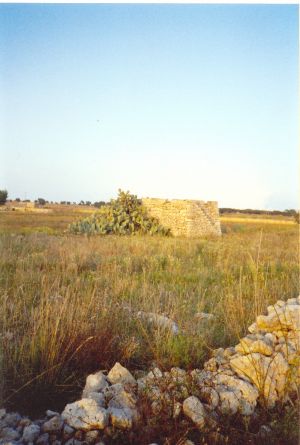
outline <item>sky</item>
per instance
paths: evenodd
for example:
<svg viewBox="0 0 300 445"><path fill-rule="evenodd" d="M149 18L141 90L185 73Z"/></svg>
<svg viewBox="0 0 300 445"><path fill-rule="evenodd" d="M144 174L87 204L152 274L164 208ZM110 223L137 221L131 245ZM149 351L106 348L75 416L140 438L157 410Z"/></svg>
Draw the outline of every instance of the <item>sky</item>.
<svg viewBox="0 0 300 445"><path fill-rule="evenodd" d="M108 200L116 195L119 188L143 197L214 200L222 207L272 209L299 208L298 112L298 5L114 4L0 4L0 189L8 189L9 198L34 199L41 197L53 201Z"/></svg>

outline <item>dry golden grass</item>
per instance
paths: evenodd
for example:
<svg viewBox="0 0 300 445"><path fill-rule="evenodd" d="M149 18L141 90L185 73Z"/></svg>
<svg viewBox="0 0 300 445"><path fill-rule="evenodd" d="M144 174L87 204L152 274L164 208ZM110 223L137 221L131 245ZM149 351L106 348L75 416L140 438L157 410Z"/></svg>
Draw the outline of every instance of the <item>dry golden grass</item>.
<svg viewBox="0 0 300 445"><path fill-rule="evenodd" d="M260 218L243 217L229 216L223 216L221 218L220 217L221 223L232 222L246 223L263 224L267 224L288 225L292 225L297 226L297 224L294 220L290 219Z"/></svg>
<svg viewBox="0 0 300 445"><path fill-rule="evenodd" d="M86 374L99 369L109 369L117 359L132 370L147 369L154 360L164 370L176 365L188 369L202 365L212 348L234 344L244 335L257 314L262 313L268 305L278 300L297 296L299 291L299 259L298 247L299 233L297 225L285 220L233 215L221 217L223 236L218 239L194 239L110 236L93 238L71 236L66 232L69 223L82 216L82 209L56 207L49 213L5 211L0 213L0 354L2 401L6 407L16 409L30 415L38 415L46 409L61 410L67 401L75 400L80 394ZM151 328L130 314L128 307L135 311L142 310L168 315L178 323L180 334L174 338L167 332ZM276 444L295 444L289 438L298 434L292 425L297 414L295 405L289 412L277 412L275 418L279 440ZM166 443L179 444L185 432L160 418L147 437L148 443L159 440L162 434L170 438ZM248 426L224 424L228 443L242 443ZM193 317L199 311L211 312L216 318L209 324L202 324ZM144 443L145 431L141 429L141 435L135 443ZM200 443L216 444L203 436ZM119 443L133 443L129 440L122 438ZM270 419L269 413L264 413L267 423Z"/></svg>
<svg viewBox="0 0 300 445"><path fill-rule="evenodd" d="M298 236L297 227L288 225L264 225L264 229L252 224L229 224L223 227L225 232L221 239L193 239L109 236L96 238L74 237L64 233L68 223L79 214L54 212L47 215L22 215L7 211L0 224L3 233L0 239L0 288L2 351L3 398L7 403L23 407L26 412L48 408L58 409L68 400L75 398L79 392L86 374L97 369L108 369L117 359L132 369L146 369L153 360L164 370L174 365L189 368L201 366L211 348L233 344L244 334L256 315L264 311L268 304L298 295L298 253L296 248ZM160 330L154 330L132 317L125 307L168 315L177 322L182 333L175 338ZM215 314L215 321L208 326L197 323L194 316L199 310Z"/></svg>

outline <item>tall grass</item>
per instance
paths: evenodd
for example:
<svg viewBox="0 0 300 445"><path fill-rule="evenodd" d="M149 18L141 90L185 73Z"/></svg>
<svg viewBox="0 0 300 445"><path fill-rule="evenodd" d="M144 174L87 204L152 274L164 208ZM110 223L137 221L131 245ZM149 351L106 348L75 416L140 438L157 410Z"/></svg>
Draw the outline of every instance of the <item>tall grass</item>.
<svg viewBox="0 0 300 445"><path fill-rule="evenodd" d="M297 229L285 226L285 230L231 232L218 239L186 239L140 237L124 238L114 237L92 238L38 234L16 235L2 235L0 239L0 291L1 357L3 384L2 399L7 406L16 406L30 414L48 408L57 409L67 401L77 398L86 374L98 369L108 369L117 360L133 369L145 369L154 361L164 369L174 366L190 368L202 365L211 348L233 344L243 335L258 313L277 300L296 296L298 292L298 256L295 248L297 237ZM178 323L181 333L175 337L164 331L154 329L132 316L132 311L149 311L167 315ZM198 322L194 316L199 310L215 314L215 319L210 324Z"/></svg>

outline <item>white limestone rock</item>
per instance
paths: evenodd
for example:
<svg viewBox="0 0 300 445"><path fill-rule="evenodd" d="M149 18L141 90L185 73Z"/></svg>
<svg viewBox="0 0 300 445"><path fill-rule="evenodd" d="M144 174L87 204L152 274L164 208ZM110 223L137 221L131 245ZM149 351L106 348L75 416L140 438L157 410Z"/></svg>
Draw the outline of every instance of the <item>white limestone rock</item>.
<svg viewBox="0 0 300 445"><path fill-rule="evenodd" d="M39 426L35 424L31 424L31 425L26 426L23 431L23 433L22 440L27 443L32 442L34 442L39 436L40 432L40 428Z"/></svg>
<svg viewBox="0 0 300 445"><path fill-rule="evenodd" d="M287 362L281 353L277 353L270 358L258 353L252 353L254 354L242 355L235 357L230 360L230 364L233 370L242 378L247 377L255 385L259 392L263 397L268 407L273 407L276 401L282 397L283 397L286 387L286 380L289 367Z"/></svg>
<svg viewBox="0 0 300 445"><path fill-rule="evenodd" d="M163 315L158 314L149 312L139 311L137 314L137 318L143 319L144 320L158 328L165 329L163 330L168 330L171 334L176 335L180 334L179 333L179 328L177 324L171 319Z"/></svg>
<svg viewBox="0 0 300 445"><path fill-rule="evenodd" d="M42 428L43 432L51 433L60 432L63 426L63 420L60 415L54 415L56 416L52 417L47 421L43 424Z"/></svg>
<svg viewBox="0 0 300 445"><path fill-rule="evenodd" d="M86 398L95 400L98 404L100 406L105 407L105 398L103 394L104 393L98 392L88 392L86 396L82 398Z"/></svg>
<svg viewBox="0 0 300 445"><path fill-rule="evenodd" d="M132 411L128 408L118 408L110 407L108 410L110 417L112 425L117 428L124 430L131 429L133 425L134 416Z"/></svg>
<svg viewBox="0 0 300 445"><path fill-rule="evenodd" d="M271 356L273 352L273 348L266 342L260 339L253 339L249 337L251 336L247 336L240 340L240 342L235 348L236 352L240 353L241 354L247 354L256 352L267 356Z"/></svg>
<svg viewBox="0 0 300 445"><path fill-rule="evenodd" d="M219 407L218 407L221 413L224 414L232 415L236 413L238 411L239 407L239 399L240 393L237 391L233 391L219 388L217 389L220 400Z"/></svg>
<svg viewBox="0 0 300 445"><path fill-rule="evenodd" d="M76 429L88 430L99 429L104 429L108 424L109 416L106 410L102 407L100 407L96 401L92 399L82 399L71 404L67 404L62 414L62 418L72 427Z"/></svg>
<svg viewBox="0 0 300 445"><path fill-rule="evenodd" d="M11 427L5 427L0 429L0 438L1 442L4 441L16 441L20 439L20 433Z"/></svg>
<svg viewBox="0 0 300 445"><path fill-rule="evenodd" d="M201 402L205 402L208 406L209 410L213 410L218 406L219 402L219 397L218 393L213 387L209 386L205 386L200 388L199 389L199 396L201 400Z"/></svg>
<svg viewBox="0 0 300 445"><path fill-rule="evenodd" d="M50 410L47 410L46 412L46 416L50 418L55 416L59 416L60 414L58 412Z"/></svg>
<svg viewBox="0 0 300 445"><path fill-rule="evenodd" d="M187 375L186 371L178 367L174 367L172 368L171 368L170 372L172 380L176 382L176 384L185 384L187 381Z"/></svg>
<svg viewBox="0 0 300 445"><path fill-rule="evenodd" d="M249 415L253 413L256 406L259 393L258 389L253 385L239 378L220 373L215 378L214 382L218 385L222 385L227 388L231 391L239 391L240 393L238 410L244 415Z"/></svg>
<svg viewBox="0 0 300 445"><path fill-rule="evenodd" d="M133 392L126 391L121 383L117 383L105 389L103 392L105 400L109 407L122 408L130 408L135 409L137 398Z"/></svg>
<svg viewBox="0 0 300 445"><path fill-rule="evenodd" d="M195 316L196 320L201 321L211 321L215 319L215 316L213 314L209 313L202 312L198 312L194 314L196 315Z"/></svg>
<svg viewBox="0 0 300 445"><path fill-rule="evenodd" d="M203 406L203 405L198 398L194 396L191 396L184 400L183 405L183 413L193 421L197 427L200 430L204 428L206 421L205 422L206 414L205 410Z"/></svg>
<svg viewBox="0 0 300 445"><path fill-rule="evenodd" d="M110 371L107 377L108 381L112 384L116 384L119 383L123 384L136 385L136 381L135 379L129 371L118 362L116 362L114 366Z"/></svg>
<svg viewBox="0 0 300 445"><path fill-rule="evenodd" d="M82 398L90 398L90 394L99 392L106 388L109 385L107 381L106 376L100 371L98 372L93 374L88 375L86 379L86 383L84 389L83 388Z"/></svg>
<svg viewBox="0 0 300 445"><path fill-rule="evenodd" d="M268 332L289 330L298 331L300 330L300 306L297 304L286 304L280 307L277 301L277 305L273 305L277 310L269 312L266 316L262 315L258 316L256 320L256 324L258 329Z"/></svg>
<svg viewBox="0 0 300 445"><path fill-rule="evenodd" d="M146 378L147 380L160 379L163 377L163 374L161 370L157 367L156 367L150 371L147 375Z"/></svg>

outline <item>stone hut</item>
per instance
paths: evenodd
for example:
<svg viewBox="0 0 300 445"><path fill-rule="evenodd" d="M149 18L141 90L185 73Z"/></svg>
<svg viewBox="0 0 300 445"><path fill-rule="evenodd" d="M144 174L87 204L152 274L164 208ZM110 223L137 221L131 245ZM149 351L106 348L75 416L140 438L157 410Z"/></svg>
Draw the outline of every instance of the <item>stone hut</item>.
<svg viewBox="0 0 300 445"><path fill-rule="evenodd" d="M219 216L218 204L216 201L180 200L176 199L172 200L153 198L143 198L142 203L147 209L150 215L158 219L163 226L170 229L174 236L194 237L198 237L210 235L219 236L221 235L220 217Z"/></svg>

